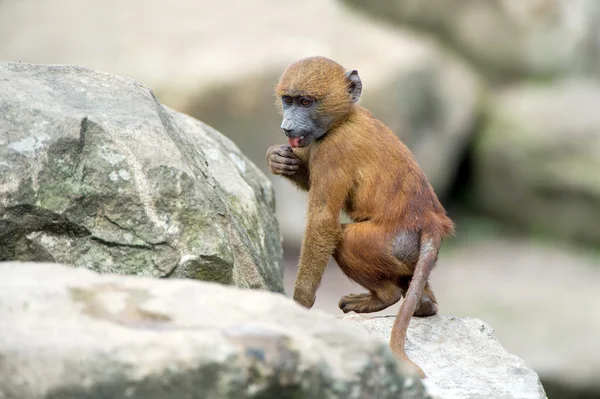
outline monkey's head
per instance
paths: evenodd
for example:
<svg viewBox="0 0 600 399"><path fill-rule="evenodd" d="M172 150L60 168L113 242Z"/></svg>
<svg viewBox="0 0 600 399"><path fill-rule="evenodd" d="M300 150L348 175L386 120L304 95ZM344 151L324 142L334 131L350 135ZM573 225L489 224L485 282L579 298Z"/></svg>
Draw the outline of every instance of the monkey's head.
<svg viewBox="0 0 600 399"><path fill-rule="evenodd" d="M323 137L337 122L349 114L352 110L354 103L358 101L362 88L362 84L356 70L347 71L339 64L324 57L310 57L298 61L292 64L285 70L276 87L277 105L278 109L283 116L281 128L288 138L291 147L306 147L316 139Z"/></svg>

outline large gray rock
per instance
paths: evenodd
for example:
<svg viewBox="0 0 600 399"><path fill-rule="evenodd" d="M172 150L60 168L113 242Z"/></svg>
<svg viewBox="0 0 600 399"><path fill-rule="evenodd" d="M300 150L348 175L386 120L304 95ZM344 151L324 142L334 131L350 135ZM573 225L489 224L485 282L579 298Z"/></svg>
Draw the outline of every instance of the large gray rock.
<svg viewBox="0 0 600 399"><path fill-rule="evenodd" d="M500 0L492 1L470 0L372 0L367 2L358 0L343 0L348 4L367 11L384 19L403 24L408 24L437 34L441 40L456 47L482 68L493 74L508 75L548 75L561 73L600 72L600 48L599 43L600 3L595 0L542 0L530 1Z"/></svg>
<svg viewBox="0 0 600 399"><path fill-rule="evenodd" d="M169 276L188 277L282 292L282 253L271 183L239 150L231 141L203 123L162 106L147 88L132 80L79 67L34 65L21 63L0 63L0 260L27 260L61 262L102 271L161 277Z"/></svg>
<svg viewBox="0 0 600 399"><path fill-rule="evenodd" d="M547 399L546 395L537 374L518 357L509 353L498 341L491 327L479 320L466 318L462 319L444 316L435 316L426 318L413 318L408 331L406 349L408 356L420 366L427 375L425 382L430 392L441 399L459 398L522 399ZM388 343L395 316L369 317L354 315L341 317L345 320L360 325L383 341Z"/></svg>
<svg viewBox="0 0 600 399"><path fill-rule="evenodd" d="M299 398L427 398L420 379L404 374L387 345L355 327L319 311L308 311L279 294L188 280L163 280L130 276L100 275L92 271L59 265L7 262L0 265L0 397L7 399L109 399L260 398L264 399Z"/></svg>
<svg viewBox="0 0 600 399"><path fill-rule="evenodd" d="M600 242L600 225L594 221L600 220L600 115L597 108L600 103L600 84L596 81L570 80L551 84L522 84L503 91L490 99L487 122L475 146L475 185L478 205L484 210L517 223L530 232L551 234L589 243L596 247Z"/></svg>

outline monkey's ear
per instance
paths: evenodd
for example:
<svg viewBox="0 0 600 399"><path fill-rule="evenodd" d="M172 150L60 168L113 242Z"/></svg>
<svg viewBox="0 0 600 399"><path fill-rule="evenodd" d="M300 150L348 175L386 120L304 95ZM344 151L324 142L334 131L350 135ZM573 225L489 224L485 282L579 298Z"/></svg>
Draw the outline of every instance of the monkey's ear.
<svg viewBox="0 0 600 399"><path fill-rule="evenodd" d="M362 83L357 71L358 70L350 70L345 73L345 75L348 80L348 91L351 97L352 102L357 102L361 96L362 88Z"/></svg>

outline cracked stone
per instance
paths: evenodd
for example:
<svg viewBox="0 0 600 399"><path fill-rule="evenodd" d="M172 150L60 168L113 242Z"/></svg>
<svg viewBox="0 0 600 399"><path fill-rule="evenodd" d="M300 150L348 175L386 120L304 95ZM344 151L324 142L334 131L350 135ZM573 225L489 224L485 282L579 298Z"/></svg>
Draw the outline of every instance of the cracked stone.
<svg viewBox="0 0 600 399"><path fill-rule="evenodd" d="M0 62L0 80L4 81L0 96L0 129L8 139L0 143L0 157L3 161L0 177L0 260L27 260L59 262L103 272L161 277L170 276L207 279L216 278L223 283L282 292L282 254L280 234L274 211L273 189L265 175L243 155L231 141L201 122L162 106L149 89L133 80L79 67ZM201 267L177 269L184 253L204 260ZM206 152L221 154L216 161L206 158Z"/></svg>

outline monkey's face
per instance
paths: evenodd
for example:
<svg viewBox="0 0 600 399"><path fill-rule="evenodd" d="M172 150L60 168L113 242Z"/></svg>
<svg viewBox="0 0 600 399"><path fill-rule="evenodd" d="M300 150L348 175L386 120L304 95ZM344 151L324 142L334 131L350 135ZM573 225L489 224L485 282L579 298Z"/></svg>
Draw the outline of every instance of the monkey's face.
<svg viewBox="0 0 600 399"><path fill-rule="evenodd" d="M362 84L356 70L347 70L339 64L327 58L318 56L305 58L290 65L284 72L275 89L277 101L277 107L283 116L281 127L288 138L290 147L305 147L322 137L340 120L348 115L353 109L353 103L357 102L361 93Z"/></svg>
<svg viewBox="0 0 600 399"><path fill-rule="evenodd" d="M281 97L283 112L283 119L280 127L288 138L289 144L292 148L301 147L305 147L309 145L316 139L320 138L326 133L333 121L318 115L318 101L312 97L306 96L293 96L285 95Z"/></svg>

